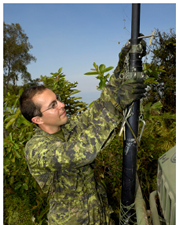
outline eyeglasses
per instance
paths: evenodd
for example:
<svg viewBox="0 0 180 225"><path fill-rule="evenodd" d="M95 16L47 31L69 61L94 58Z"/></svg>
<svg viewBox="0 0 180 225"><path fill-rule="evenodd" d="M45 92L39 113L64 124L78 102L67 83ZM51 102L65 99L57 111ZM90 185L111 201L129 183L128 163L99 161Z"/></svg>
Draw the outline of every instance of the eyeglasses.
<svg viewBox="0 0 180 225"><path fill-rule="evenodd" d="M56 95L56 100L53 101L49 107L45 110L40 113L43 113L48 110L52 109L56 109L58 105L58 101L62 102L61 101L61 97ZM35 116L39 116L42 114L39 114Z"/></svg>

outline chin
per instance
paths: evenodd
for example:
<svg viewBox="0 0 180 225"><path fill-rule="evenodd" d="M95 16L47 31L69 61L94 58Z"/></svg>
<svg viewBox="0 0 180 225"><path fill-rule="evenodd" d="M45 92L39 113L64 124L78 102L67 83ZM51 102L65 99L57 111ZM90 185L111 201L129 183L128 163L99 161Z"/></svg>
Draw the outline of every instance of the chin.
<svg viewBox="0 0 180 225"><path fill-rule="evenodd" d="M65 116L67 117L62 120L64 121L61 121L61 125L65 125L68 121L69 120L67 116Z"/></svg>

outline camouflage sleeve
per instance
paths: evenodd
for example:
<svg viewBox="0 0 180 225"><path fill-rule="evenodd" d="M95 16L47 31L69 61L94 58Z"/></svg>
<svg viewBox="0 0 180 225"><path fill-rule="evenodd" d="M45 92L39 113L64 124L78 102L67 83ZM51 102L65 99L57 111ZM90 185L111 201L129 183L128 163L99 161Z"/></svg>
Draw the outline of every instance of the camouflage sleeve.
<svg viewBox="0 0 180 225"><path fill-rule="evenodd" d="M119 88L122 83L122 81L114 75L113 75L110 80L105 87L101 94L100 98L94 102L93 106L81 114L79 115L75 115L71 117L71 121L73 122L78 120L80 125L82 125L82 129L86 129L91 123L94 118L98 118L98 117L101 113L101 111L105 108L111 115L111 117L116 117L117 120L121 121L122 117L122 111L117 108L116 107L116 106L112 104L112 99L114 99L117 94L117 92Z"/></svg>
<svg viewBox="0 0 180 225"><path fill-rule="evenodd" d="M66 142L64 142L58 139L55 141L50 140L50 138L45 137L36 135L27 143L25 153L26 151L26 157L30 164L34 167L50 169L51 171L55 171L55 170L64 168L68 169L81 167L85 165L93 162L97 155L102 149L108 138L112 138L114 133L114 129L116 128L119 123L119 121L116 117L112 119L110 115L104 107L98 117L99 118L94 118L90 126L82 132L78 132L75 136L71 138Z"/></svg>
<svg viewBox="0 0 180 225"><path fill-rule="evenodd" d="M108 109L110 113L119 117L117 118L122 118L122 111L123 111L121 107L115 101L115 96L116 98L120 87L122 83L122 80L114 75L113 75L101 94L100 98L104 100L103 101L104 107Z"/></svg>
<svg viewBox="0 0 180 225"><path fill-rule="evenodd" d="M115 76L117 75L113 74L110 79L106 86L108 87L112 86L110 87L113 87L115 92L117 92L117 91L122 83L124 81L118 77L120 76Z"/></svg>

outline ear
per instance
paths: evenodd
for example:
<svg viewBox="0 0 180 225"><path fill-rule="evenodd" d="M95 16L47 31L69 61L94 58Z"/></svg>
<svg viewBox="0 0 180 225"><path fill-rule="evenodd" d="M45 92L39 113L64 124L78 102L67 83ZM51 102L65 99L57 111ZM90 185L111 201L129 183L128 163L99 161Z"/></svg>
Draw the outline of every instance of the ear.
<svg viewBox="0 0 180 225"><path fill-rule="evenodd" d="M31 121L36 124L38 124L38 125L43 123L42 118L38 116L36 116L32 118Z"/></svg>

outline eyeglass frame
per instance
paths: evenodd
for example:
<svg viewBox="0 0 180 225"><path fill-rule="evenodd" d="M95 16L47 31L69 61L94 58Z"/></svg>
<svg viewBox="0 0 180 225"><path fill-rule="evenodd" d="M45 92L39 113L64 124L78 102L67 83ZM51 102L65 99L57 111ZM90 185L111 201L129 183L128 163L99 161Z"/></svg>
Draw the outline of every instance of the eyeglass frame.
<svg viewBox="0 0 180 225"><path fill-rule="evenodd" d="M53 106L51 106L42 112L40 111L40 113L38 115L35 115L34 117L39 116L46 111L50 109L54 109L57 108L57 101L60 101L61 102L61 97L57 95L56 95L56 100L55 101L56 101L56 107L55 108L53 108ZM54 101L52 103L53 103ZM41 114L40 114L41 113Z"/></svg>

